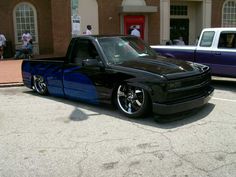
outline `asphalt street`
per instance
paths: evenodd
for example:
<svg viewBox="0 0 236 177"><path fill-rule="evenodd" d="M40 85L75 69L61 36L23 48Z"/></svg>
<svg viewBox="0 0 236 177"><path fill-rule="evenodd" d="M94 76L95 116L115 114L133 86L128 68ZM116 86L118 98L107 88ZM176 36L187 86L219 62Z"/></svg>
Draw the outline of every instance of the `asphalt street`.
<svg viewBox="0 0 236 177"><path fill-rule="evenodd" d="M217 80L213 82L215 89L214 95L210 101L205 107L180 115L173 115L156 121L159 117L152 116L139 119L128 119L108 105L95 106L65 99L48 96L41 96L25 87L10 87L0 88L0 177L7 177L207 177L236 177L236 81Z"/></svg>

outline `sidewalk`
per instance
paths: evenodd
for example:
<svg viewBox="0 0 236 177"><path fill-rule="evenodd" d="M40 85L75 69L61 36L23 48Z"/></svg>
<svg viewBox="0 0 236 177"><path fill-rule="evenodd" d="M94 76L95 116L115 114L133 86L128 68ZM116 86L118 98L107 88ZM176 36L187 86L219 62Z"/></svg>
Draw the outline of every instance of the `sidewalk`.
<svg viewBox="0 0 236 177"><path fill-rule="evenodd" d="M0 60L0 87L11 86L18 86L23 85L22 81L21 70L21 66L22 60L6 59L2 60Z"/></svg>
<svg viewBox="0 0 236 177"><path fill-rule="evenodd" d="M23 60L17 60L13 58L8 58L6 59L0 60L0 87L18 86L22 86L23 84L21 72L21 65ZM50 54L48 55L35 55L33 59L51 58L56 57L62 57L58 55L54 55Z"/></svg>

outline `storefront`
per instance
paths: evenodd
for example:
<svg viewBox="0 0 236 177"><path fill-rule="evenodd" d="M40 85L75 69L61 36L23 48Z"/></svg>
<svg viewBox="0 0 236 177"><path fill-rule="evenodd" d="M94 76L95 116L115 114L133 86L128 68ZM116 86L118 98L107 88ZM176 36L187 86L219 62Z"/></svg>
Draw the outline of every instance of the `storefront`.
<svg viewBox="0 0 236 177"><path fill-rule="evenodd" d="M157 12L158 4L155 4L147 5L145 1L143 0L135 1L137 2L130 0L123 0L120 9L120 29L121 33L127 35L127 34L131 34L131 32L134 27L138 29L140 31L141 35L140 37L144 40L148 42L150 42L149 37L149 29L156 28L160 25L158 23L154 26L149 22L151 18L151 16L156 14L157 16Z"/></svg>
<svg viewBox="0 0 236 177"><path fill-rule="evenodd" d="M153 44L158 43L160 38L160 24L159 17L160 19L159 10L159 0L122 0L114 0L112 4L107 1L98 1L99 19L99 34L129 34L133 26L137 27L141 34L141 38L148 42L148 43Z"/></svg>
<svg viewBox="0 0 236 177"><path fill-rule="evenodd" d="M8 44L9 44L8 49L12 48L11 56L7 57L13 57L15 50L21 47L22 43L21 36L26 30L30 32L32 36L33 40L33 50L35 55L39 54L42 55L54 54L57 55L64 55L69 41L71 37L70 18L70 3L66 0L59 0L61 1L53 0L40 0L42 1L34 0L10 0L12 1L5 0L1 0L0 5L1 9L0 14L1 23L0 30L6 37Z"/></svg>
<svg viewBox="0 0 236 177"><path fill-rule="evenodd" d="M141 38L150 44L165 44L168 40L176 38L181 35L184 39L186 44L193 44L203 28L208 27L216 27L227 26L236 27L236 0L213 0L197 0L112 0L112 4L110 1L96 0L40 0L1 0L0 5L1 9L0 14L1 22L0 31L6 36L7 40L13 51L21 46L21 35L25 30L29 30L33 38L34 50L34 54L46 55L50 54L59 55L65 55L67 47L72 36L81 35L86 31L86 25L92 25L92 34L130 34L131 29L135 26L140 32Z"/></svg>
<svg viewBox="0 0 236 177"><path fill-rule="evenodd" d="M191 45L195 44L196 39L199 35L202 29L206 27L211 27L211 14L212 0L186 0L182 1L176 0L165 0L161 2L160 6L161 12L161 32L160 34L161 38L160 43L165 44L166 41L176 39L181 36L184 40L186 44L190 44Z"/></svg>

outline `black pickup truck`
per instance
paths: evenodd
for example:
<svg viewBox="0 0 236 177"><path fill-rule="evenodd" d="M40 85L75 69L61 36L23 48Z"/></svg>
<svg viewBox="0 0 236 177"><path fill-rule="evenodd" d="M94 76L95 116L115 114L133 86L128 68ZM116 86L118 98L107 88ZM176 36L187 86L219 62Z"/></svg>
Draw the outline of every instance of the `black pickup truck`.
<svg viewBox="0 0 236 177"><path fill-rule="evenodd" d="M205 65L166 58L160 56L140 39L133 36L80 36L71 40L67 53L65 57L28 60L24 60L22 64L22 73L23 81L25 86L33 89L42 95L47 94L84 101L94 104L98 104L102 102L113 104L117 106L120 111L129 117L140 117L151 111L161 115L172 114L196 108L205 105L209 100L214 90L210 85L211 79L210 68Z"/></svg>

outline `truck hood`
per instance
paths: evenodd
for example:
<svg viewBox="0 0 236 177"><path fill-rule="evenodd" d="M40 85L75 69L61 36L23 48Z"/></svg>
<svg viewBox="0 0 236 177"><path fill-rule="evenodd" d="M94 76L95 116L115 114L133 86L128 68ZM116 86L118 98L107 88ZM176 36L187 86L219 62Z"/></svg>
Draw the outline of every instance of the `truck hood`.
<svg viewBox="0 0 236 177"><path fill-rule="evenodd" d="M140 70L156 74L165 76L168 79L174 79L183 77L187 77L193 75L199 74L205 70L208 69L204 65L200 65L187 62L180 60L172 59L158 56L158 57L154 59L146 58L139 58L134 60L130 60L126 61L121 64L118 66L125 67Z"/></svg>

